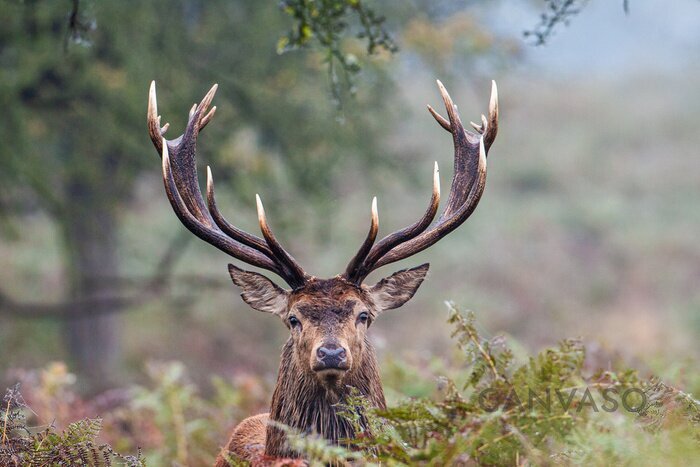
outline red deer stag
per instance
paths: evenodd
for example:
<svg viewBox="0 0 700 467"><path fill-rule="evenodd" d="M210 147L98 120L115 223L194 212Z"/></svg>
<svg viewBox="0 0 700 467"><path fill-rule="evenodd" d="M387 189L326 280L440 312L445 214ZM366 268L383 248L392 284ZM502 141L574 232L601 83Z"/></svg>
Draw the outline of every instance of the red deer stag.
<svg viewBox="0 0 700 467"><path fill-rule="evenodd" d="M465 130L454 104L443 85L437 81L449 118L444 118L428 105L428 109L439 125L452 134L454 145L454 174L445 210L433 224L439 205L440 193L437 162L433 173L433 191L427 210L418 221L375 242L378 231L376 197L372 203L370 228L365 240L342 274L329 279L320 279L306 273L299 264L281 245L269 227L260 197L256 196L258 217L262 238L239 229L224 218L216 205L212 175L208 167L206 203L199 187L196 168L196 141L199 133L212 119L217 107L209 108L218 85L213 86L200 103L192 107L184 134L172 140L163 137L169 125L161 126L156 104L155 82L151 84L148 109L148 127L151 139L162 158L162 173L167 196L178 218L195 235L238 260L277 274L289 285L290 290L282 289L261 274L243 270L233 265L227 266L232 280L242 291L242 299L254 309L277 315L289 329L290 336L283 348L276 386L272 397L270 412L245 419L236 427L228 444L217 460L217 466L226 466L229 452L251 461L263 454L272 457L299 457L286 443L285 434L271 420L305 433L317 433L336 443L354 437L352 426L336 413L338 403L343 401L351 386L377 407L385 408L385 401L374 350L367 338L368 328L383 311L398 308L412 298L428 272L428 264L399 271L371 286L363 284L364 279L375 269L409 257L431 246L462 224L474 211L484 191L487 152L497 136L498 114L497 88L493 82L488 117L483 115L481 124L471 123L475 132Z"/></svg>

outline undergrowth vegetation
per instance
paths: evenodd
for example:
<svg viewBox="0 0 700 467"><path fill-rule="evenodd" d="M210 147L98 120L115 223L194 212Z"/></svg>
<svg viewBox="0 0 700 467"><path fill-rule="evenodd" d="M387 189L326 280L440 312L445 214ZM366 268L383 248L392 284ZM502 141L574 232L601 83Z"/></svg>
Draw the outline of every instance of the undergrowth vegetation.
<svg viewBox="0 0 700 467"><path fill-rule="evenodd" d="M102 427L102 419L84 419L71 423L61 432L56 431L54 425L38 431L27 426L26 409L30 410L19 391L19 382L15 387L7 390L3 399L4 413L0 422L1 437L0 442L0 466L33 466L78 465L110 466L116 463L136 467L144 466L140 452L135 456L123 455L116 452L107 444L97 444L97 438Z"/></svg>
<svg viewBox="0 0 700 467"><path fill-rule="evenodd" d="M498 465L552 464L569 465L686 465L688 459L700 459L700 402L690 395L655 378L640 377L635 370L620 368L591 369L586 363L586 349L579 340L567 340L530 358L519 359L503 337L485 338L477 329L473 313L462 313L451 303L449 318L462 363L437 379L438 396L405 398L383 410L372 409L361 395L355 394L343 403L343 415L353 422L359 435L342 446L330 445L312 434L295 433L287 428L289 443L314 465L338 464L369 465ZM54 364L40 371L18 373L27 402L16 386L6 392L0 417L0 465L210 465L232 424L264 405L267 391L258 381L244 379L231 382L216 378L205 394L188 381L184 367L177 363L147 365L148 383L143 386L108 392L87 402L72 391L73 378L63 364ZM46 413L62 421L74 416L78 419L62 428L57 421L45 423Z"/></svg>
<svg viewBox="0 0 700 467"><path fill-rule="evenodd" d="M371 409L360 395L347 402L345 412L362 435L349 443L360 449L359 453L333 446L322 447L324 441L301 436L292 439L294 446L318 465L351 459L361 464L406 465L464 465L470 462L485 465L560 464L605 465L680 465L687 459L700 458L700 402L688 394L652 378L643 380L632 370L598 370L587 376L584 371L585 349L579 340L563 340L557 348L546 350L524 362L516 363L512 352L503 338L484 339L476 329L473 313L463 314L450 304L450 321L454 326L453 336L466 357L467 381L460 385L447 378L440 379L442 397L408 399L386 410Z"/></svg>

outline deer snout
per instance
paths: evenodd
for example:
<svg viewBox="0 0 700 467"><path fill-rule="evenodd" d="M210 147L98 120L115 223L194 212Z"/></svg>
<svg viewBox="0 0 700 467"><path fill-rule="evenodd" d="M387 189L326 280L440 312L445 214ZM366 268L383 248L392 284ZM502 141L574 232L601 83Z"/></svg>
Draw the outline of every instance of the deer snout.
<svg viewBox="0 0 700 467"><path fill-rule="evenodd" d="M333 370L345 370L349 369L346 349L337 343L333 342L325 342L318 347L316 351L316 363L314 366L314 371Z"/></svg>

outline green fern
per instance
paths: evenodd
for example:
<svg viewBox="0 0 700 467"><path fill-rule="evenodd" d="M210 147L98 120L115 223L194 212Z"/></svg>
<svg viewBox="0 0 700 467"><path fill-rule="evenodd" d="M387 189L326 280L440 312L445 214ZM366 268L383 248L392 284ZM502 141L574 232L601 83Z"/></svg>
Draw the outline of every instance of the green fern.
<svg viewBox="0 0 700 467"><path fill-rule="evenodd" d="M356 437L337 446L315 435L304 435L282 425L292 449L303 454L310 465L377 465L396 466L564 464L599 465L687 465L687 459L700 458L700 402L690 395L659 380L641 378L636 371L623 368L588 372L585 366L586 350L579 340L566 340L529 358L517 358L503 337L487 338L478 331L474 313L464 313L449 303L449 318L461 359L459 364L437 366L454 378L438 377L438 396L406 398L381 411L355 390L339 407L339 413L354 426ZM134 428L120 445L132 450L137 438L151 439L146 445L149 459L157 465L175 462L184 465L210 464L217 450L218 438L232 422L227 418L216 419L224 412L240 417L246 391L221 380L214 382L215 396L208 399L201 397L180 363L148 366L153 384L133 390L130 404L123 407L120 417L106 419L129 421ZM52 426L38 433L27 426L28 408L17 386L6 391L0 415L0 466L79 465L104 466L114 465L145 466L140 451L133 457L119 455L109 446L96 443L103 423L101 419L87 419L72 423L59 433ZM405 362L395 366L396 381L417 380L421 372L409 369ZM278 465L305 465L300 459L260 459ZM425 387L425 383L411 381L411 388ZM247 465L233 458L230 465Z"/></svg>
<svg viewBox="0 0 700 467"><path fill-rule="evenodd" d="M102 428L102 419L86 419L69 424L65 430L58 432L51 426L42 431L34 433L28 426L25 411L29 409L23 399L18 384L6 391L3 401L4 412L0 420L0 465L5 466L110 466L116 463L132 467L144 467L145 463L140 452L135 456L127 456L117 453L108 444L97 444L97 438Z"/></svg>
<svg viewBox="0 0 700 467"><path fill-rule="evenodd" d="M413 398L405 400L386 410L373 409L359 394L353 394L345 403L340 414L353 423L359 434L352 444L362 454L353 461L358 465L461 465L468 463L491 465L520 465L526 460L532 463L588 463L601 465L611 462L632 463L647 446L654 446L661 453L676 449L688 455L700 455L700 403L691 396L657 381L640 379L634 370L600 371L588 376L584 371L585 349L579 340L564 340L555 348L545 350L521 364L515 365L513 353L502 338L485 339L477 330L473 313L463 313L449 303L449 321L454 327L453 335L464 356L468 377L462 391L451 379L441 378L443 398ZM331 459L334 447L325 448L318 440L307 446L296 439L295 448L314 459ZM626 399L613 411L608 407L610 394L625 394ZM614 442L621 432L627 437L623 441ZM627 404L630 410L622 410L621 404Z"/></svg>

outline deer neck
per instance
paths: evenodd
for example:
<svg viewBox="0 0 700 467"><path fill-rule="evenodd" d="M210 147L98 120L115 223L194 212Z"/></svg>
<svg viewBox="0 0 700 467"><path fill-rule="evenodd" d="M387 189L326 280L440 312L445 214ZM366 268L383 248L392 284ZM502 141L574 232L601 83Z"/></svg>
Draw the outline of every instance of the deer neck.
<svg viewBox="0 0 700 467"><path fill-rule="evenodd" d="M298 367L293 356L293 347L290 339L284 346L276 384L271 404L270 419L290 427L301 433L316 433L337 444L340 439L354 437L354 431L350 423L337 413L342 409L337 406L345 401L352 388L356 389L376 407L385 408L386 404L380 380L376 358L373 347L367 342L362 360L350 370L343 380L332 388L325 387L314 375ZM287 448L284 432L273 426L268 426L265 454L276 457L298 457L298 453Z"/></svg>

